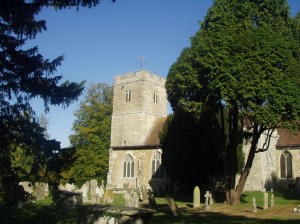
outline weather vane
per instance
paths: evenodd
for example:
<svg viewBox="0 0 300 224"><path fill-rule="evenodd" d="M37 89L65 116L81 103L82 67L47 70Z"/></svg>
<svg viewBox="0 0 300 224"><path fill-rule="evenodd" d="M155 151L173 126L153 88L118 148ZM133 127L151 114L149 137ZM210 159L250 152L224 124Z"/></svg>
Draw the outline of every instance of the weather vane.
<svg viewBox="0 0 300 224"><path fill-rule="evenodd" d="M143 56L139 58L139 61L141 70L143 70L143 68L145 64L145 57Z"/></svg>

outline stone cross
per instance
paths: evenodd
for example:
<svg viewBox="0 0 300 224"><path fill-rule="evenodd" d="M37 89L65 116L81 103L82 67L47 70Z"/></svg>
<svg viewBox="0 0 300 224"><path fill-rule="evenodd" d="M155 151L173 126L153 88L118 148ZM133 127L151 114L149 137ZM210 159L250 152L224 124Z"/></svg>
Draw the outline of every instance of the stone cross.
<svg viewBox="0 0 300 224"><path fill-rule="evenodd" d="M268 193L267 192L263 192L264 196L263 209L267 209L268 207Z"/></svg>
<svg viewBox="0 0 300 224"><path fill-rule="evenodd" d="M253 213L257 213L257 208L256 201L255 197L253 197Z"/></svg>
<svg viewBox="0 0 300 224"><path fill-rule="evenodd" d="M204 195L205 199L205 205L204 209L206 210L210 210L209 203L210 195L209 191L206 191L206 194Z"/></svg>
<svg viewBox="0 0 300 224"><path fill-rule="evenodd" d="M193 194L193 208L199 208L201 204L200 201L200 188L197 186L195 186Z"/></svg>
<svg viewBox="0 0 300 224"><path fill-rule="evenodd" d="M275 205L274 200L274 196L272 192L271 197L270 206L271 208L274 207L274 203Z"/></svg>

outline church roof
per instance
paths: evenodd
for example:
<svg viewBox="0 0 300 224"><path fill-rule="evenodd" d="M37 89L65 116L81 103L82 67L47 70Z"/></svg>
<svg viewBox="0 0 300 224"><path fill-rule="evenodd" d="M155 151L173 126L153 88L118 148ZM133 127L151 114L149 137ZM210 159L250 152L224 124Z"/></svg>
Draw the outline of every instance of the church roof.
<svg viewBox="0 0 300 224"><path fill-rule="evenodd" d="M289 132L289 130L280 128L278 131L279 139L277 143L277 147L281 148L286 147L300 146L300 131L298 131L294 133Z"/></svg>
<svg viewBox="0 0 300 224"><path fill-rule="evenodd" d="M145 141L145 145L152 145L150 146L156 145L160 145L159 133L162 131L163 125L165 123L166 117L162 117L164 118L159 118L156 120L154 122L147 136Z"/></svg>

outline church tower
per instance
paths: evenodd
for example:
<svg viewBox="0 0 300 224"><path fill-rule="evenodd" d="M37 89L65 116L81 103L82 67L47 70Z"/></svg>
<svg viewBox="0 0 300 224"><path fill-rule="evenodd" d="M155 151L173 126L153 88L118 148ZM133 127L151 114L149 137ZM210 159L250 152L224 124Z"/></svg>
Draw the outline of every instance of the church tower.
<svg viewBox="0 0 300 224"><path fill-rule="evenodd" d="M109 171L107 179L107 184L110 189L123 189L127 187L138 187L142 185L146 185L155 177L160 176L155 173L160 165L161 161L161 152L158 136L167 115L167 100L165 86L165 79L159 76L144 70L139 71L116 76L115 77L113 88L113 109L111 125L111 143L109 161ZM161 182L162 178L159 181Z"/></svg>
<svg viewBox="0 0 300 224"><path fill-rule="evenodd" d="M156 75L143 70L137 72L116 76L113 88L113 109L111 131L111 146L139 146L144 145L147 135L155 120L159 118L167 116L167 101L165 87L165 79Z"/></svg>

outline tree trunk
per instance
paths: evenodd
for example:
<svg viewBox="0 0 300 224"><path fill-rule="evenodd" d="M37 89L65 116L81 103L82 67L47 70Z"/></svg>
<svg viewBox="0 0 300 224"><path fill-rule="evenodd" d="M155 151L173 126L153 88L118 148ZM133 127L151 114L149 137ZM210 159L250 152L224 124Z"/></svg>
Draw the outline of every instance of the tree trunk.
<svg viewBox="0 0 300 224"><path fill-rule="evenodd" d="M245 185L246 181L251 169L255 156L255 152L257 148L258 141L260 137L261 133L258 131L258 127L256 126L255 125L253 132L253 136L251 142L250 150L247 159L247 161L243 169L240 177L236 188L235 191L235 204L239 204L240 202L240 198Z"/></svg>
<svg viewBox="0 0 300 224"><path fill-rule="evenodd" d="M236 150L239 144L238 123L238 111L237 107L234 107L229 113L229 143L226 148L227 148L225 156L225 160L226 190L226 198L228 203L231 204L235 204L236 199L235 190L235 179L237 171L237 157Z"/></svg>

